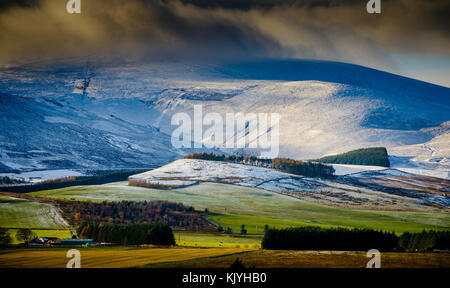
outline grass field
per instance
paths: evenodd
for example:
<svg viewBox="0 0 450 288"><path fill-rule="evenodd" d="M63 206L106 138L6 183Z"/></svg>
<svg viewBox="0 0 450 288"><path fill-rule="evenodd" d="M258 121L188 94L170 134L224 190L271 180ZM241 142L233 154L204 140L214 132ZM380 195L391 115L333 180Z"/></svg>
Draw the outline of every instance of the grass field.
<svg viewBox="0 0 450 288"><path fill-rule="evenodd" d="M94 248L96 249L79 249L81 253L81 268L127 268L143 266L151 264L184 261L193 259L214 257L245 252L251 250L243 248L185 248L176 247L172 248L112 249ZM68 249L41 249L39 250L20 250L10 251L0 254L0 268L65 268L69 260L66 255Z"/></svg>
<svg viewBox="0 0 450 288"><path fill-rule="evenodd" d="M369 259L364 252L308 251L285 251L237 248L190 248L184 247L158 248L107 247L109 248L81 248L81 268L130 268L135 267L158 268L228 268L238 257L245 267L268 268L365 268ZM0 250L0 268L65 268L68 260L65 256L69 248L40 248L36 249L24 249ZM450 268L450 253L413 253L381 252L381 268Z"/></svg>
<svg viewBox="0 0 450 288"><path fill-rule="evenodd" d="M448 216L440 214L436 215L425 213L402 212L378 211L372 214L372 211L351 211L345 215L336 215L338 211L332 211L336 213L331 213L327 216L322 213L307 215L299 217L305 221L294 221L286 219L280 219L265 217L242 215L229 215L209 216L208 219L224 227L230 227L234 233L239 233L242 224L244 224L248 234L263 234L265 223L271 227L282 228L305 226L319 226L325 228L340 226L350 228L367 228L394 232L398 234L405 232L420 232L425 229L430 230L446 230L450 229L448 225ZM437 220L438 225L430 224Z"/></svg>
<svg viewBox="0 0 450 288"><path fill-rule="evenodd" d="M450 229L450 214L440 213L410 212L368 210L358 210L334 207L308 202L259 189L224 184L210 183L205 183L175 190L161 190L127 186L126 182L92 186L78 186L46 191L35 192L31 195L60 199L67 199L83 201L113 201L128 200L133 201L156 200L164 200L183 203L201 210L207 208L212 212L221 214L225 216L211 216L211 220L225 227L230 227L238 233L242 224L246 226L248 233L263 233L264 224L275 227L283 227L313 225L326 227L335 226L366 228L371 228L401 233L406 231L417 232L427 229L445 230Z"/></svg>
<svg viewBox="0 0 450 288"><path fill-rule="evenodd" d="M163 263L148 265L144 267L153 268L228 268L238 257L242 262L245 268L250 268L254 267L257 268L366 268L367 262L371 259L366 257L366 252L341 252L319 251L285 251L263 250L257 250L235 255L228 255L219 257L196 259L173 263ZM381 252L381 268L446 268L450 267L450 253L409 253Z"/></svg>
<svg viewBox="0 0 450 288"><path fill-rule="evenodd" d="M0 227L5 228L23 228L46 229L60 229L67 228L59 213L55 208L48 204L2 196L0 196Z"/></svg>
<svg viewBox="0 0 450 288"><path fill-rule="evenodd" d="M238 235L216 234L194 233L175 233L175 237L177 245L181 246L196 247L217 247L240 248L260 248L261 246L262 236L256 235L248 235L244 236Z"/></svg>
<svg viewBox="0 0 450 288"><path fill-rule="evenodd" d="M67 239L72 237L72 236L71 232L67 229L61 230L54 230L50 229L46 230L32 229L32 230L39 238L44 237L55 237L61 239ZM8 231L13 240L12 244L18 244L21 242L16 239L16 233L19 229L8 229Z"/></svg>

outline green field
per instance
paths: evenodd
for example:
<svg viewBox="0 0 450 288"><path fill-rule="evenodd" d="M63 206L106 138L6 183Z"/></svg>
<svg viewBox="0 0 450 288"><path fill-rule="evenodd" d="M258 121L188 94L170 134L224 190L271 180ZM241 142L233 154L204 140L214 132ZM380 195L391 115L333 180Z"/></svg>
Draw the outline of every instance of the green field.
<svg viewBox="0 0 450 288"><path fill-rule="evenodd" d="M69 238L69 240L72 236L71 231L67 229L61 230L46 230L32 229L32 230L36 235L36 236L40 238L43 237L55 237L61 239L65 239ZM16 238L16 233L19 229L8 229L9 234L12 238L12 244L19 244L22 242L18 240Z"/></svg>
<svg viewBox="0 0 450 288"><path fill-rule="evenodd" d="M325 228L333 227L362 228L369 228L379 230L395 232L398 234L405 232L420 232L424 230L446 230L450 229L448 215L440 214L409 212L375 211L371 211L351 210L346 213L339 214L339 211L327 211L323 212L318 209L317 213L306 214L309 212L303 212L301 218L305 221L298 221L265 217L242 215L230 215L208 216L210 220L224 227L230 227L235 233L239 233L242 224L244 224L247 231L249 234L259 233L263 234L263 228L266 223L269 227L283 228L305 226L319 226Z"/></svg>
<svg viewBox="0 0 450 288"><path fill-rule="evenodd" d="M22 228L45 229L61 229L66 228L65 224L58 213L55 208L48 204L27 200L8 197L4 196L0 196L0 227L5 228Z"/></svg>
<svg viewBox="0 0 450 288"><path fill-rule="evenodd" d="M260 248L262 239L262 235L248 235L244 236L238 235L230 235L218 233L214 234L196 233L175 233L175 237L177 245L181 246L194 247L217 247L240 248Z"/></svg>
<svg viewBox="0 0 450 288"><path fill-rule="evenodd" d="M264 224L275 227L284 227L310 225L314 225L326 227L336 226L381 229L401 233L406 231L413 232L418 232L424 229L450 229L450 215L443 213L408 212L368 210L358 210L327 206L309 202L255 188L250 188L226 184L208 183L172 190L162 190L127 186L126 182L102 185L90 186L78 186L31 193L33 195L52 198L85 201L115 201L126 200L133 201L156 200L164 200L182 203L200 210L207 208L212 212L220 214L225 216L211 216L209 219L225 227L230 227L238 234L242 223L246 226L248 233L255 233L258 225L258 233L263 233Z"/></svg>

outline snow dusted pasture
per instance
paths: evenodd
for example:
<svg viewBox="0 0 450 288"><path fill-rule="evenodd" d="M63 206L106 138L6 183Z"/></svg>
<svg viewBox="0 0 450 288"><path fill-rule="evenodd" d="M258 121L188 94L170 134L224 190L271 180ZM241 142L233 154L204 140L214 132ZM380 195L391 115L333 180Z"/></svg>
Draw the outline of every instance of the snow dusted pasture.
<svg viewBox="0 0 450 288"><path fill-rule="evenodd" d="M184 182L188 185L206 182L232 184L247 187L258 188L287 195L292 197L310 201L316 201L342 205L356 205L370 209L374 207L388 207L398 209L422 209L417 206L429 202L437 203L446 206L450 205L445 195L445 187L435 187L435 183L427 179L421 179L409 178L417 180L415 185L402 184L404 180L400 177L414 177L414 175L397 170L378 167L365 168L348 165L342 166L341 172L343 176L333 179L308 178L265 168L223 162L192 159L181 159L157 169L140 174L131 176L130 180L144 181L156 187L166 187L170 189ZM430 183L430 191L424 190L422 186L426 187L427 183Z"/></svg>
<svg viewBox="0 0 450 288"><path fill-rule="evenodd" d="M45 229L57 229L66 228L69 226L62 216L58 209L49 204L26 200L3 196L0 196L0 227L5 228L22 228Z"/></svg>
<svg viewBox="0 0 450 288"><path fill-rule="evenodd" d="M100 202L105 201L139 201L164 200L172 202L182 203L187 206L192 206L199 211L207 208L210 212L222 214L218 217L211 216L215 222L225 227L232 226L235 231L243 224L253 233L257 224L261 233L265 224L275 227L295 227L309 225L330 227L338 225L361 228L370 227L383 230L403 232L408 231L421 231L425 229L448 227L450 219L443 213L437 213L428 207L423 207L420 212L384 211L378 209L370 211L358 206L353 209L346 207L328 206L260 189L220 183L202 183L181 188L166 190L128 186L126 181L104 185L84 186L76 186L46 191L35 192L31 195L59 199Z"/></svg>
<svg viewBox="0 0 450 288"><path fill-rule="evenodd" d="M335 171L334 175L341 176L345 175L349 175L366 171L377 171L384 170L388 169L386 167L374 166L357 165L337 164L329 164L332 165L335 170Z"/></svg>
<svg viewBox="0 0 450 288"><path fill-rule="evenodd" d="M58 170L52 170L34 171L19 173L0 173L0 177L8 177L12 179L23 179L32 182L39 182L51 179L56 179L68 177L73 176L84 176L84 174L80 172L72 170L66 169L62 169Z"/></svg>
<svg viewBox="0 0 450 288"><path fill-rule="evenodd" d="M242 186L253 187L257 187L271 182L273 191L280 190L287 185L301 185L302 181L302 177L269 169L240 164L192 159L180 159L162 167L148 172L129 177L133 180L144 180L150 183L157 183L163 186L176 186L182 181L186 181L190 184L197 182L215 182L231 184L236 184ZM282 180L290 180L287 182L279 182Z"/></svg>
<svg viewBox="0 0 450 288"><path fill-rule="evenodd" d="M426 143L393 147L388 149L392 166L393 168L410 173L420 175L430 176L450 180L450 122L446 122L438 128L444 130L439 132L442 133Z"/></svg>

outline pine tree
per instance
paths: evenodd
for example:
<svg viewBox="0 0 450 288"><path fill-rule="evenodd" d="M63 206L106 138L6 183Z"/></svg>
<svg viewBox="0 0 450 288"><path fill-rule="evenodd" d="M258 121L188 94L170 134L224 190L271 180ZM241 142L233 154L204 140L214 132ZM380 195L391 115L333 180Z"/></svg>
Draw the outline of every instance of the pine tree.
<svg viewBox="0 0 450 288"><path fill-rule="evenodd" d="M246 231L245 226L246 225L242 224L241 229L241 234L243 235L247 234L247 229Z"/></svg>
<svg viewBox="0 0 450 288"><path fill-rule="evenodd" d="M31 229L25 228L21 228L23 229L19 229L16 233L16 236L17 240L25 242L29 242L35 238L36 236L36 235Z"/></svg>
<svg viewBox="0 0 450 288"><path fill-rule="evenodd" d="M8 234L8 229L4 228L0 228L0 247L5 247L9 246L12 242L12 239L9 233Z"/></svg>

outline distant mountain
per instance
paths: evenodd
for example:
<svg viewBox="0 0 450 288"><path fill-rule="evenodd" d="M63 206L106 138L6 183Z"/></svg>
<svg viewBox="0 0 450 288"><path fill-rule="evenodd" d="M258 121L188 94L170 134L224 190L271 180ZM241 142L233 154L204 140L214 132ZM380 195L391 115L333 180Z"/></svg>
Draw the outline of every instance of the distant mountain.
<svg viewBox="0 0 450 288"><path fill-rule="evenodd" d="M193 113L193 105L203 105L204 114L211 112L280 113L280 157L299 159L311 159L365 147L395 147L425 143L433 139L438 134L434 128L450 119L450 89L443 87L351 64L320 61L264 61L243 63L205 64L170 61L153 63L108 63L92 60L88 63L76 59L71 61L41 62L0 70L0 171L73 168L90 168L147 167L165 164L191 151L183 151L172 148L170 135L175 127L171 125L171 116L178 112ZM438 155L446 160L448 155Z"/></svg>

